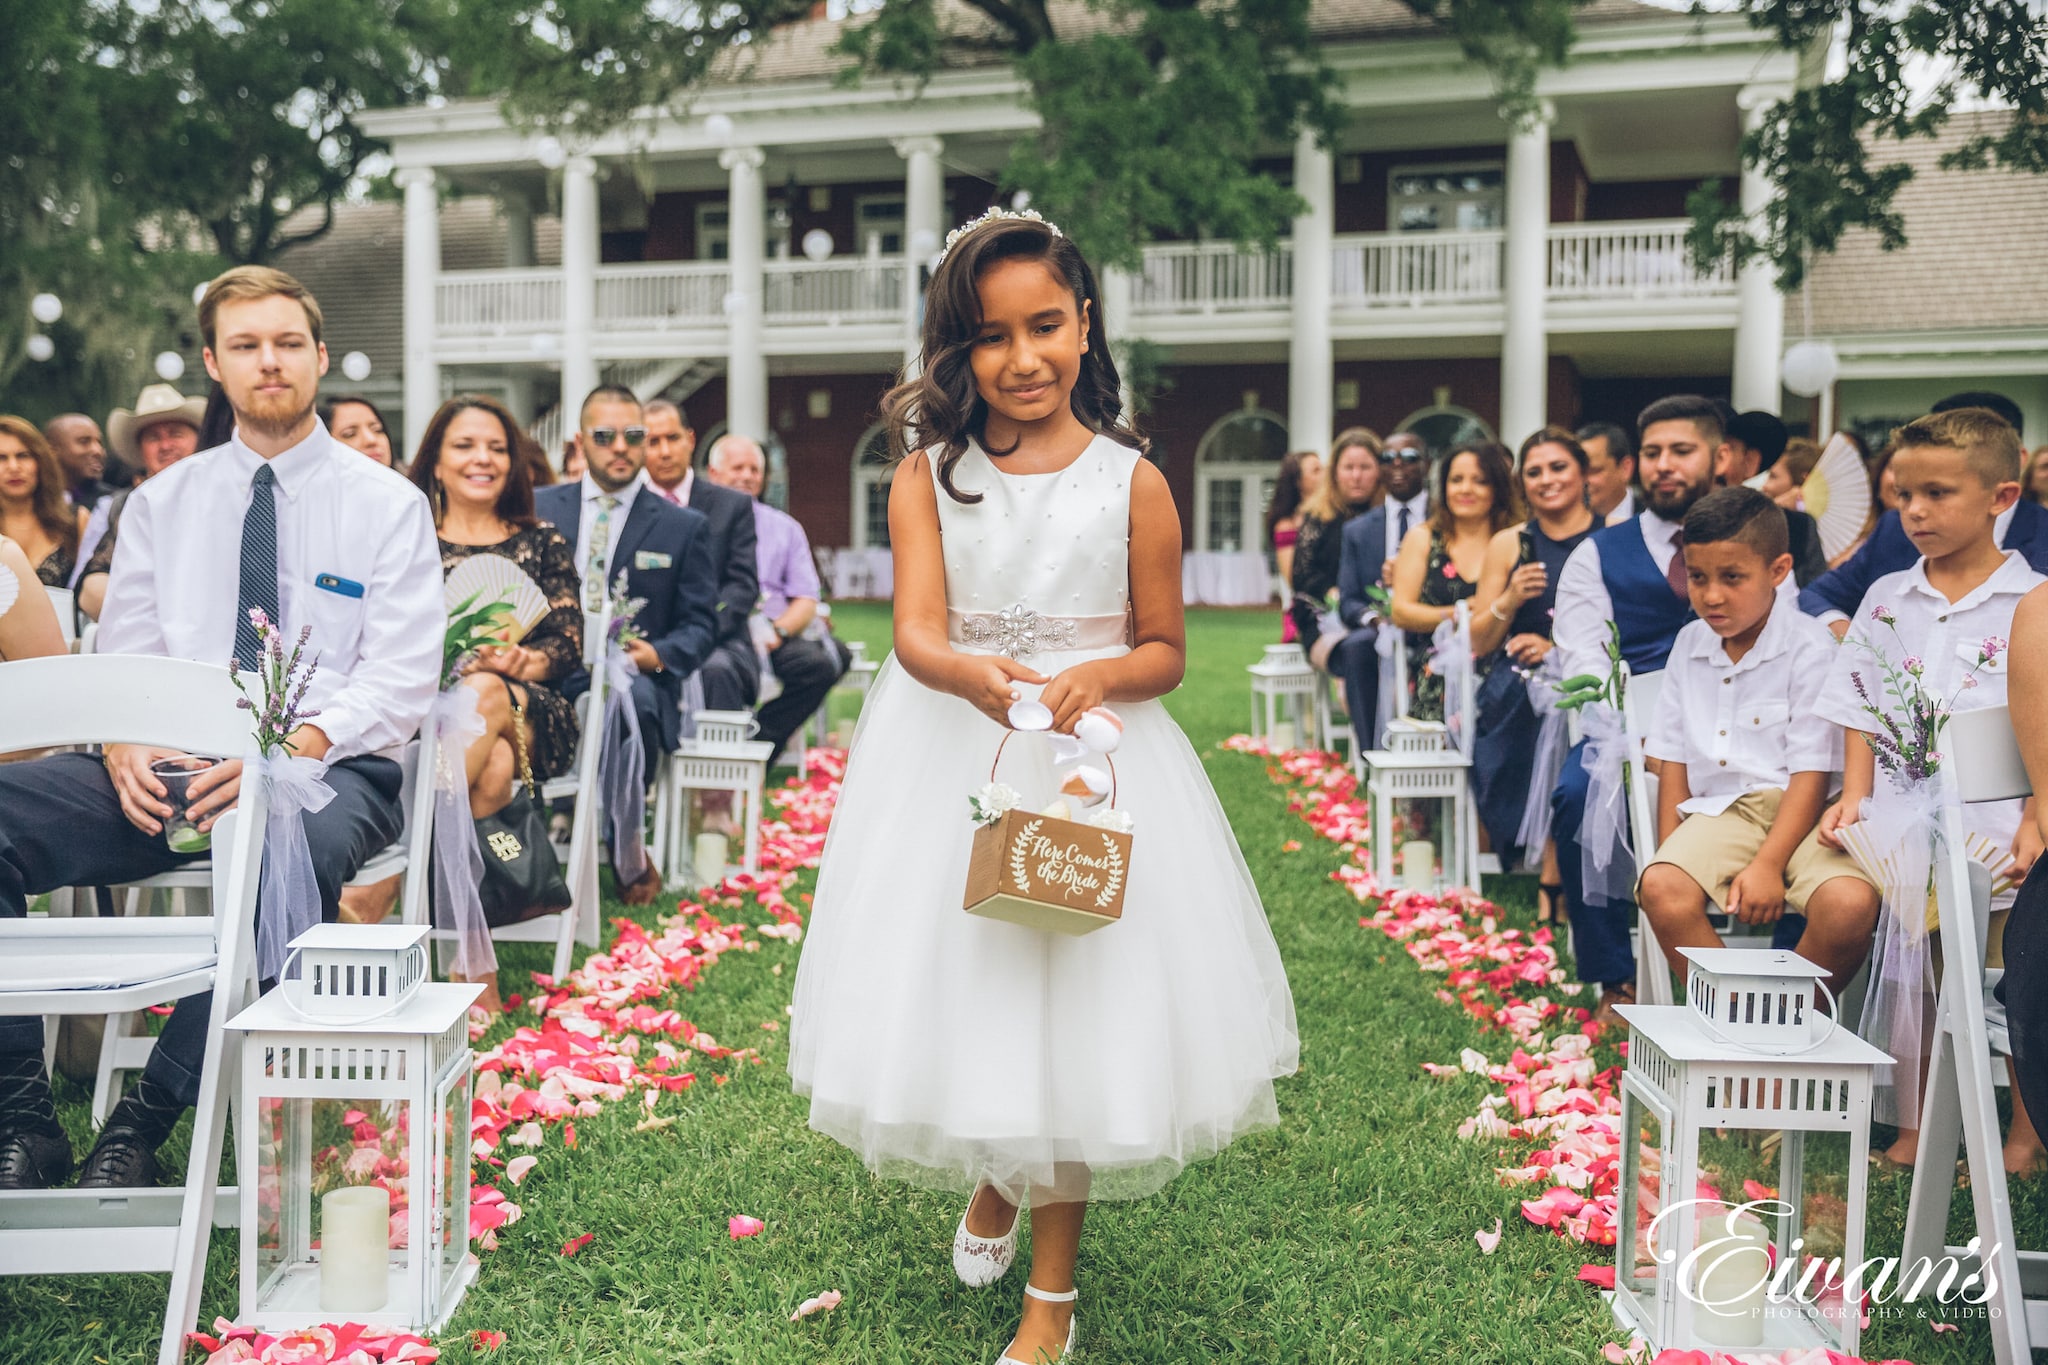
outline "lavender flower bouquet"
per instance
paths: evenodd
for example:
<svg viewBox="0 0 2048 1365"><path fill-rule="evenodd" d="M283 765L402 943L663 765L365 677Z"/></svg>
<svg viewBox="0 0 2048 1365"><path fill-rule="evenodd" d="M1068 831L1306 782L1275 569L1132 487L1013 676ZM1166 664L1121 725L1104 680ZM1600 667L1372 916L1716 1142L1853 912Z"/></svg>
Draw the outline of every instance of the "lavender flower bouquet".
<svg viewBox="0 0 2048 1365"><path fill-rule="evenodd" d="M260 608L251 608L249 618L256 631L259 644L256 672L260 684L261 702L259 706L244 683L239 659L230 659L231 677L242 697L237 707L257 713L256 742L260 753L267 758L294 751L289 737L306 721L321 713L316 709L300 709L317 667L317 657L306 661L301 672L302 656L312 629L304 626L288 656L284 650L281 633Z"/></svg>

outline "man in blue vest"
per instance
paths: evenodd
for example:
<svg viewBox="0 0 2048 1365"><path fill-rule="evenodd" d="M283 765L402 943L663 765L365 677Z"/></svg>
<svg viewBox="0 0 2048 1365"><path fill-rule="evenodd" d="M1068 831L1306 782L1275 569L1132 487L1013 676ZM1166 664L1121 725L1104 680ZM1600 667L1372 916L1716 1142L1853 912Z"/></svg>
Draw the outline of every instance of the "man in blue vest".
<svg viewBox="0 0 2048 1365"><path fill-rule="evenodd" d="M1618 631L1620 652L1634 676L1662 671L1677 632L1693 618L1682 550L1682 521L1692 505L1713 488L1717 466L1726 458L1722 419L1715 403L1698 395L1677 395L1658 400L1640 413L1638 469L1643 491L1640 514L1632 520L1599 530L1573 552L1560 575L1553 625L1564 677L1609 672L1610 621ZM1573 934L1579 979L1603 985L1595 1017L1612 1022L1614 1006L1633 1001L1635 966L1629 936L1636 908L1625 894L1587 894L1580 836L1588 798L1587 742L1581 741L1569 755L1553 797L1553 833ZM1626 850L1614 854L1622 865L1615 883L1630 879Z"/></svg>
<svg viewBox="0 0 2048 1365"><path fill-rule="evenodd" d="M1863 546L1848 560L1806 586L1799 596L1800 609L1825 621L1839 638L1846 633L1850 619L1871 584L1882 576L1909 568L1921 555L1904 531L1897 511L1885 511ZM2048 573L2048 510L2023 497L1998 517L1993 530L2000 548L2020 551L2037 572ZM2011 400L1998 393L1975 391L1951 395L1933 406L1935 414L1965 408L1983 408L1999 416L2017 431L2023 427L2022 411Z"/></svg>

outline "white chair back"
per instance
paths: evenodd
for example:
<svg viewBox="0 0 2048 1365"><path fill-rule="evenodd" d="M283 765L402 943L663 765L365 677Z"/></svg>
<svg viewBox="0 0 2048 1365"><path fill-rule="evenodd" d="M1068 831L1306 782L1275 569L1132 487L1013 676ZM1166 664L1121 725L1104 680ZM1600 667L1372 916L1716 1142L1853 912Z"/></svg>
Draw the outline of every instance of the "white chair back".
<svg viewBox="0 0 2048 1365"><path fill-rule="evenodd" d="M67 648L75 648L78 636L78 622L74 592L68 588L46 587L45 590L56 614L62 637Z"/></svg>
<svg viewBox="0 0 2048 1365"><path fill-rule="evenodd" d="M252 746L252 714L236 706L238 698L224 666L162 657L95 654L12 661L6 668L7 704L0 707L0 752L80 744L144 743L213 756L239 757Z"/></svg>
<svg viewBox="0 0 2048 1365"><path fill-rule="evenodd" d="M2000 706L1961 711L1951 716L1942 747L1948 751L1960 799L1966 803L2023 798L2032 793L2032 784L2021 757L2008 708Z"/></svg>

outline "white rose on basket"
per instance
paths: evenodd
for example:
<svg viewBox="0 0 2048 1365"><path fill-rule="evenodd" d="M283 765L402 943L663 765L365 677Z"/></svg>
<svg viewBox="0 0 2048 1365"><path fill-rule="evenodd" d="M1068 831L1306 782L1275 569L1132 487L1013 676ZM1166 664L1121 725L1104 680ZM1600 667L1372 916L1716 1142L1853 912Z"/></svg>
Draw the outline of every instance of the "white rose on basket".
<svg viewBox="0 0 2048 1365"><path fill-rule="evenodd" d="M988 825L997 821L1005 814L1019 807L1022 799L1020 793L1006 784L990 782L968 796L972 818L977 825Z"/></svg>
<svg viewBox="0 0 2048 1365"><path fill-rule="evenodd" d="M1095 827L1116 832L1128 834L1133 831L1135 822L1133 816L1127 812L1112 808L1105 808L1090 814L1087 823Z"/></svg>

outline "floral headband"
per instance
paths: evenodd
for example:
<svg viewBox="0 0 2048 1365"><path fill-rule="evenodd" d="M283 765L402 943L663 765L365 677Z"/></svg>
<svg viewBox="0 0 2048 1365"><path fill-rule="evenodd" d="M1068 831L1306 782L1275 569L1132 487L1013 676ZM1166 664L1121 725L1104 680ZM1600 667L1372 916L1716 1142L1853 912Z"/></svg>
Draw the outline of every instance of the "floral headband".
<svg viewBox="0 0 2048 1365"><path fill-rule="evenodd" d="M941 250L932 263L934 272L959 240L974 229L988 222L1000 220L1015 220L1039 223L1048 228L1054 237L1060 237L1064 235L1058 226L1046 220L1035 210L1027 208L1020 210L991 207L980 216L951 230L946 236Z"/></svg>

